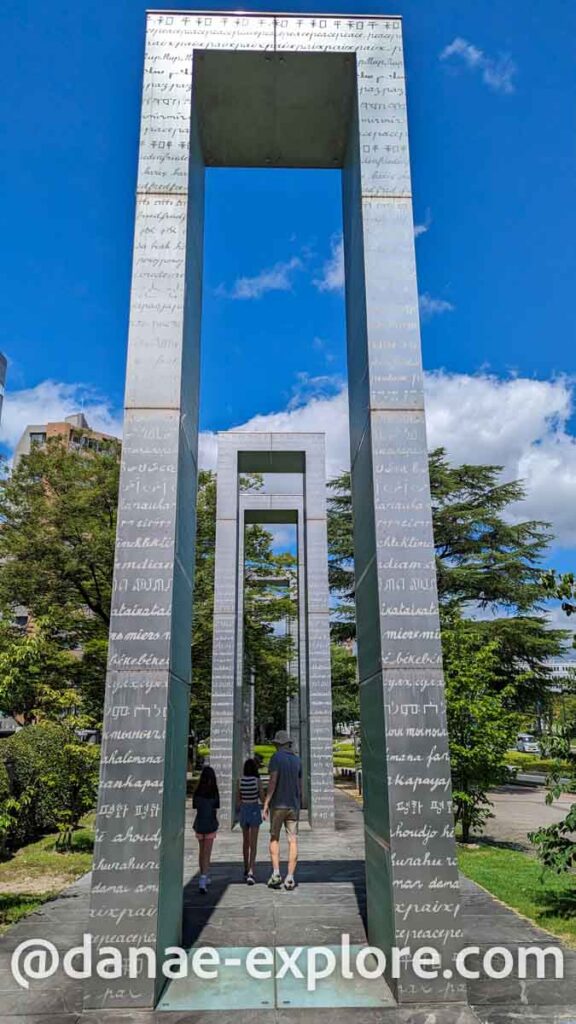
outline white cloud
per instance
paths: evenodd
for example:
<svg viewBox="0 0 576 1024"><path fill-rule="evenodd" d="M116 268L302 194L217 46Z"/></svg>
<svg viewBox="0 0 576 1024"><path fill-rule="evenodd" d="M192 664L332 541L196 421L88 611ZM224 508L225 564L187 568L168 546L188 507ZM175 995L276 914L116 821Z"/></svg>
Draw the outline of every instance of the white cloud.
<svg viewBox="0 0 576 1024"><path fill-rule="evenodd" d="M522 378L504 380L484 374L468 375L438 372L426 375L426 400L429 446L444 445L453 461L499 464L503 466L505 479L523 479L526 489L526 500L512 511L520 518L536 518L551 522L558 541L567 546L576 545L576 438L567 431L575 395L573 382L563 379L541 381Z"/></svg>
<svg viewBox="0 0 576 1024"><path fill-rule="evenodd" d="M330 347L329 343L324 339L318 336L315 336L312 343L314 349L322 354L326 363L329 364L335 361L335 356Z"/></svg>
<svg viewBox="0 0 576 1024"><path fill-rule="evenodd" d="M503 380L486 374L451 374L440 371L426 375L426 404L429 447L445 446L452 461L503 465L505 479L524 479L527 498L512 511L521 519L532 518L550 521L558 543L566 547L576 546L576 438L568 432L568 422L576 393L575 385L567 379L541 381L521 378ZM291 431L320 431L326 434L328 477L333 476L349 466L348 410L346 389L332 378L332 392L322 394L320 385L315 392L312 381L307 381L310 392L306 399L305 390L282 411L254 417L235 429ZM217 444L215 434L201 436L201 463L215 467Z"/></svg>
<svg viewBox="0 0 576 1024"><path fill-rule="evenodd" d="M527 499L512 510L519 518L535 518L551 522L558 543L567 548L576 547L576 438L568 430L576 396L576 383L570 379L536 380L518 377L502 379L482 373L471 375L439 371L426 374L426 405L429 448L444 445L452 461L503 465L505 479L524 479ZM328 476L334 476L349 466L348 405L346 388L338 376L311 377L303 373L298 379L293 396L284 409L268 414L258 414L233 429L264 431L302 431L325 432ZM0 440L13 449L27 423L57 421L82 409L92 427L113 434L121 434L121 418L105 399L80 385L45 381L34 388L9 392L5 399ZM200 436L200 466L216 468L217 434L204 432Z"/></svg>
<svg viewBox="0 0 576 1024"><path fill-rule="evenodd" d="M452 312L455 308L453 304L446 300L439 298L432 297L428 292L419 295L419 304L420 314L423 321L429 320L436 315L440 315L446 312Z"/></svg>
<svg viewBox="0 0 576 1024"><path fill-rule="evenodd" d="M296 527L289 525L278 525L266 524L265 529L272 535L273 541L273 546L276 551L283 550L288 550L292 551L296 545Z"/></svg>
<svg viewBox="0 0 576 1024"><path fill-rule="evenodd" d="M303 261L298 257L293 257L286 261L280 262L252 277L245 276L237 278L229 291L221 284L216 292L222 296L237 300L258 299L268 292L275 291L292 291L294 272L303 268Z"/></svg>
<svg viewBox="0 0 576 1024"><path fill-rule="evenodd" d="M120 435L122 430L120 417L111 407L109 402L90 389L78 384L67 384L47 379L32 388L15 391L8 391L4 400L0 433L0 441L13 450L27 425L62 421L67 416L83 411L91 427L105 433Z"/></svg>
<svg viewBox="0 0 576 1024"><path fill-rule="evenodd" d="M325 292L336 291L342 291L344 287L345 276L344 265L344 252L343 237L341 235L333 237L331 244L331 254L328 260L323 264L321 276L313 281L319 291Z"/></svg>
<svg viewBox="0 0 576 1024"><path fill-rule="evenodd" d="M313 399L323 399L340 393L344 385L342 377L338 374L311 375L306 372L299 372L292 390L292 396L287 405L287 412L307 405Z"/></svg>
<svg viewBox="0 0 576 1024"><path fill-rule="evenodd" d="M232 428L236 430L263 431L320 432L326 434L327 464L327 477L335 476L349 465L348 408L347 390L343 385L338 390L323 394L320 389L310 394L307 400L302 402L292 399L288 408L274 413L256 415L244 423ZM213 433L202 433L200 437L199 463L204 468L216 469L217 445L217 435Z"/></svg>
<svg viewBox="0 0 576 1024"><path fill-rule="evenodd" d="M432 223L432 220L429 208L426 212L425 218L423 222L414 225L414 237L417 238L428 231Z"/></svg>
<svg viewBox="0 0 576 1024"><path fill-rule="evenodd" d="M514 78L517 72L517 67L509 55L501 54L496 58L489 57L480 49L461 37L457 37L439 54L439 59L443 61L453 59L460 61L471 71L480 73L483 81L487 86L497 92L511 95L515 90Z"/></svg>
<svg viewBox="0 0 576 1024"><path fill-rule="evenodd" d="M574 634L576 629L576 622L574 616L568 616L562 608L561 604L557 603L546 608L546 615L552 627L556 629L562 629L570 631ZM576 651L570 645L568 648L568 658L576 660Z"/></svg>

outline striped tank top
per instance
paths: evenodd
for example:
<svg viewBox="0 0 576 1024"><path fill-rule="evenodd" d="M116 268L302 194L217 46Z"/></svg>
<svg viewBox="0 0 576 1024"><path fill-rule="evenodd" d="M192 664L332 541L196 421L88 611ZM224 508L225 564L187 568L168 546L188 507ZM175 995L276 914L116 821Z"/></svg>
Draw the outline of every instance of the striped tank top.
<svg viewBox="0 0 576 1024"><path fill-rule="evenodd" d="M259 779L254 776L242 776L240 779L240 794L242 803L251 803L258 802L259 796Z"/></svg>

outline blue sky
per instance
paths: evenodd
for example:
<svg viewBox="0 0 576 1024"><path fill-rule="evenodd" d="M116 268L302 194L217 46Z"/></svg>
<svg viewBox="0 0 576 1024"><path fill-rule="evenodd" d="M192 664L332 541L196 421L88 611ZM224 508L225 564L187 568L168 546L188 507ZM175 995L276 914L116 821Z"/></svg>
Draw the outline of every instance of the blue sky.
<svg viewBox="0 0 576 1024"><path fill-rule="evenodd" d="M314 1L315 10L403 14L419 283L422 298L424 363L428 373L429 440L447 445L454 458L503 463L509 476L522 475L528 483L527 513L551 520L560 540L557 562L571 568L576 540L576 449L572 408L576 353L574 331L576 134L574 130L576 5L570 0L503 2L499 0L396 0L391 6ZM10 358L9 387L2 438L8 452L25 421L72 410L84 397L85 409L99 426L118 426L124 375L144 31L144 2L129 0L116 4L3 0L0 213L4 243L0 251L0 346ZM327 430L330 470L346 462L344 316L338 249L341 222L338 172L212 170L208 177L201 427L207 432L245 423ZM210 434L203 439L205 459L214 458ZM303 4L282 2L277 9L306 10ZM275 5L254 3L251 10L271 10Z"/></svg>

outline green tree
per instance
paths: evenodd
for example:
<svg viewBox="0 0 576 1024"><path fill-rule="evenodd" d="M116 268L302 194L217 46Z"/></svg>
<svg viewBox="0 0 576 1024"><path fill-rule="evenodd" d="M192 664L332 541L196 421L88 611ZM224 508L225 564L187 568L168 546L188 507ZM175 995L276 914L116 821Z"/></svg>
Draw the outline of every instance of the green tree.
<svg viewBox="0 0 576 1024"><path fill-rule="evenodd" d="M334 640L341 642L347 640L355 639L356 633L354 595L353 527L351 489L351 477L349 472L345 472L328 482L329 493L328 502L328 520L327 525L329 560L329 587L335 602L331 619L331 632Z"/></svg>
<svg viewBox="0 0 576 1024"><path fill-rule="evenodd" d="M547 740L545 753L555 758L555 764L547 780L546 802L550 804L564 792L574 793L576 786L576 754L571 743L575 728L573 697L576 689L576 681L572 675L565 683L573 713L567 717L564 713L555 731ZM570 807L564 818L558 823L542 827L530 833L528 837L535 846L543 866L560 874L576 869L576 801ZM564 611L569 616L576 612L576 585L573 574L559 575L551 571L543 575L543 582L550 595L561 600ZM576 636L573 643L576 647Z"/></svg>
<svg viewBox="0 0 576 1024"><path fill-rule="evenodd" d="M568 616L576 614L576 576L572 573L560 574L551 569L542 574L542 583L547 593L552 597L556 598L561 601L562 608ZM576 646L576 634L574 637L574 646Z"/></svg>
<svg viewBox="0 0 576 1024"><path fill-rule="evenodd" d="M439 599L443 605L476 603L483 608L503 607L519 614L529 612L544 598L544 591L541 582L541 561L551 539L548 524L537 521L512 522L506 515L512 505L521 502L524 497L524 487L520 481L500 482L502 467L489 465L451 465L443 449L435 449L429 458L434 537L436 550Z"/></svg>
<svg viewBox="0 0 576 1024"><path fill-rule="evenodd" d="M332 712L333 722L334 727L339 724L351 725L359 720L359 695L357 681L357 661L351 650L345 645L332 642L331 647Z"/></svg>
<svg viewBox="0 0 576 1024"><path fill-rule="evenodd" d="M458 614L452 614L443 629L443 650L455 822L460 824L463 842L469 842L471 831L481 831L485 821L491 814L488 792L493 786L506 781L505 756L518 729L519 715L514 711L515 693L513 685L503 688L495 686L499 667L498 640L484 642L471 623L461 619Z"/></svg>
<svg viewBox="0 0 576 1024"><path fill-rule="evenodd" d="M199 738L205 739L209 734L210 724L210 701L212 662L215 550L216 536L216 475L210 471L201 470L199 474L196 515L196 538L193 607L191 713L191 727Z"/></svg>
<svg viewBox="0 0 576 1024"><path fill-rule="evenodd" d="M89 635L106 633L109 626L113 560L115 539L120 452L120 442L111 442L89 456L68 448L58 439L49 439L44 447L33 446L30 453L22 457L11 475L6 475L0 483L0 603L3 608L19 605L26 607L36 617L52 614L55 608L74 617L80 614ZM84 614L87 608L91 614L89 618Z"/></svg>
<svg viewBox="0 0 576 1024"><path fill-rule="evenodd" d="M120 452L119 442L108 442L88 456L54 438L22 457L11 475L6 472L0 483L0 705L4 710L22 714L27 722L34 717L59 717L72 709L97 724L102 714L116 524ZM13 628L19 607L26 608L31 618L28 631Z"/></svg>
<svg viewBox="0 0 576 1024"><path fill-rule="evenodd" d="M287 700L297 690L297 677L290 672L295 652L295 639L298 614L296 596L297 578L295 557L289 553L275 554L272 547L272 534L259 524L253 524L247 527L245 535L244 622L244 650L245 680L253 670L255 682L255 722L262 741L281 727L285 727Z"/></svg>
<svg viewBox="0 0 576 1024"><path fill-rule="evenodd" d="M28 633L15 628L6 620L0 620L0 706L4 712L14 716L25 724L48 719L67 719L82 727L92 723L82 718L81 673L81 660L78 654L66 647L58 625L53 618L42 616Z"/></svg>

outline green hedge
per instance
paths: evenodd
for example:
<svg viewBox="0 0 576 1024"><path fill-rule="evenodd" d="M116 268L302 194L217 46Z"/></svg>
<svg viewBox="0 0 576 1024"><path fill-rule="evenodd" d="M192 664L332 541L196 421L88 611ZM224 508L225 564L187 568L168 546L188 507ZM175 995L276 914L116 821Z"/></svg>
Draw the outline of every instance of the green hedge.
<svg viewBox="0 0 576 1024"><path fill-rule="evenodd" d="M267 767L269 760L276 751L276 747L271 744L262 744L254 746L254 753L258 754L262 757L265 767ZM210 753L210 749L208 743L200 743L198 746L198 754L203 757L208 757Z"/></svg>
<svg viewBox="0 0 576 1024"><path fill-rule="evenodd" d="M506 763L514 767L525 771L546 774L550 773L556 766L557 762L553 759L545 758L535 754L524 753L517 751L511 751L506 754ZM564 761L563 767L568 773L571 769L570 765Z"/></svg>
<svg viewBox="0 0 576 1024"><path fill-rule="evenodd" d="M334 743L334 767L354 768L359 766L359 761L355 758L353 742L345 741L338 741ZM275 753L276 747L270 744L262 744L254 746L254 752L262 757L264 768L267 768L271 757ZM209 757L209 746L205 742L198 745L198 753L204 757Z"/></svg>
<svg viewBox="0 0 576 1024"><path fill-rule="evenodd" d="M3 803L10 797L10 781L7 769L3 761L0 758L0 809Z"/></svg>

